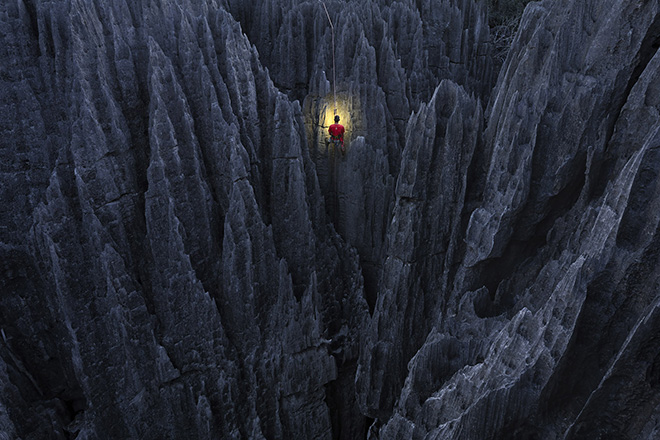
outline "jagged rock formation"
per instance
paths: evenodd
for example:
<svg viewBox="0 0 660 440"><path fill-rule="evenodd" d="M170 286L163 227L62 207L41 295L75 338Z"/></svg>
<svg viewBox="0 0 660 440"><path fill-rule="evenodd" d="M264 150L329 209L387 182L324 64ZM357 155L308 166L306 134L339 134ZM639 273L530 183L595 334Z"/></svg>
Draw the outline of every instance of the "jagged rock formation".
<svg viewBox="0 0 660 440"><path fill-rule="evenodd" d="M423 2L326 2L335 30L336 92L343 121L347 124L349 149L356 149L340 167L335 166L334 153L325 145L326 129L332 122L328 108L334 107L332 65L332 31L322 3L318 1L288 2L270 0L264 2L230 1L230 8L245 28L247 34L258 49L262 60L269 68L275 83L292 98L303 101L304 112L308 117L308 139L328 211L338 231L359 252L369 303L375 304L379 273L383 267L385 237L394 201L393 184L396 180L402 162L401 155L406 142L406 128L411 111L431 98L437 85L444 79L451 79L484 99L488 96L494 79L484 4L470 0L463 1ZM351 141L364 136L364 143ZM360 168L360 175L347 170Z"/></svg>
<svg viewBox="0 0 660 440"><path fill-rule="evenodd" d="M335 32L336 87L333 91L331 27L321 2L309 0L92 2L19 0L0 4L0 80L2 183L0 190L0 438L287 439L510 439L655 438L660 428L658 256L660 215L660 6L657 1L607 0L546 0L529 4L495 86L498 63L490 40L485 0L326 1ZM326 144L325 134L333 114L335 97L348 131L345 157Z"/></svg>
<svg viewBox="0 0 660 440"><path fill-rule="evenodd" d="M657 4L635 5L614 1L601 6L591 2L546 2L529 6L489 107L481 159L483 174L475 179L479 200L464 229L465 245L454 262L461 262L448 289L437 289L436 297L449 299L430 313L426 340L408 364L408 374L392 412L378 416L384 421L378 439L408 438L637 438L656 429L652 415L657 407L657 382L652 373L657 351L652 329L657 297L653 286L657 280L654 239L658 233L656 216L641 206L654 206L657 182L652 150L658 145L658 120L652 84L658 80L657 53L660 17ZM380 325L372 354L362 365L369 379L391 369L390 364L374 365L373 357L390 338ZM375 311L373 324L394 315L385 308ZM366 405L383 412L391 408L382 398ZM368 399L377 387L366 386L364 392ZM623 44L620 33L629 36ZM389 299L399 305L404 299Z"/></svg>
<svg viewBox="0 0 660 440"><path fill-rule="evenodd" d="M367 317L357 257L339 238L326 219L320 189L306 145L300 108L276 90L236 21L218 4L122 3L107 6L83 2L23 3L2 5L3 34L9 37L3 53L4 168L2 250L3 272L2 321L3 430L26 438L331 438L333 427L327 400L344 412L356 400L333 391L330 383L343 374L331 351L355 365L359 335ZM328 345L341 332L341 342Z"/></svg>

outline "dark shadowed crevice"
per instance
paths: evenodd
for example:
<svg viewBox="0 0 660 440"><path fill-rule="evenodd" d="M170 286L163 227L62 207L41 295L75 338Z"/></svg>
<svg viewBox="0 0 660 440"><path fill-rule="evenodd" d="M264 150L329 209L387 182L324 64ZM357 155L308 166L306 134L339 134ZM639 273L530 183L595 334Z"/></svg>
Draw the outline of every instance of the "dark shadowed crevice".
<svg viewBox="0 0 660 440"><path fill-rule="evenodd" d="M596 169L595 174L594 183L591 189L591 198L597 198L602 196L611 178L617 164L621 159L619 151L612 151L609 147L617 122L633 88L657 52L660 47L660 15L658 15L649 27L637 53L634 58L635 65L625 87L615 87L614 90L622 90L613 100L612 110L607 129L605 145L605 152L601 163L594 164ZM617 78L617 84L622 83L623 79Z"/></svg>
<svg viewBox="0 0 660 440"><path fill-rule="evenodd" d="M369 307L370 314L373 314L374 308L377 300L379 279L382 271L382 266L371 262L362 260L361 257L361 266L364 284L365 298Z"/></svg>
<svg viewBox="0 0 660 440"><path fill-rule="evenodd" d="M547 424L557 423L557 419L573 417L577 414L593 389L597 386L600 379L600 371L607 361L601 357L607 354L598 352L597 342L603 329L601 315L604 311L600 298L606 297L605 293L614 281L611 272L603 272L588 287L586 300L583 307L584 311L578 322L564 357L555 369L542 394L539 420Z"/></svg>
<svg viewBox="0 0 660 440"><path fill-rule="evenodd" d="M572 208L579 198L585 183L586 156L581 157L576 159L576 172L572 173L573 177L558 194L548 200L545 209L546 215L533 226L533 232L530 236L523 239L513 239L509 241L501 257L492 258L482 262L479 268L481 272L477 282L471 286L475 289L485 285L491 296L492 304L481 302L487 308L482 308L476 313L481 317L496 316L505 312L514 306L518 298L523 292L515 286L520 283L511 284L513 277L524 277L529 284L533 281L533 277L539 268L533 269L531 273L527 263L532 260L547 244L548 234L557 220L563 216ZM525 207L513 230L521 230L520 222L524 221ZM525 229L530 229L526 224Z"/></svg>
<svg viewBox="0 0 660 440"><path fill-rule="evenodd" d="M621 224L617 233L617 245L626 250L634 251L637 244L644 241L643 233L646 219L651 215L656 208L653 204L653 198L657 190L656 186L660 173L659 167L656 164L660 163L660 144L654 148L649 149L643 157L640 170L634 182L631 190L627 208L622 219Z"/></svg>
<svg viewBox="0 0 660 440"><path fill-rule="evenodd" d="M33 438L50 435L60 438L68 434L59 427L66 427L87 408L87 400L84 392L74 378L72 362L66 357L68 347L66 330L63 322L44 311L49 309L41 292L47 288L45 282L39 277L29 255L18 249L9 250L3 249L0 253L0 289L3 293L0 297L0 321L2 325L0 333L0 363L6 365L8 384L20 391L20 395L13 395L13 404L8 409L20 431L33 432ZM20 408L23 401L31 405L31 414L20 413ZM47 425L44 408L51 414ZM32 324L26 327L27 320L32 320ZM3 388L6 393L9 388Z"/></svg>
<svg viewBox="0 0 660 440"><path fill-rule="evenodd" d="M357 367L357 363L355 359L343 364L337 355L334 355L338 362L338 378L326 385L326 403L330 411L330 415L332 424L332 434L333 440L353 440L366 439L369 421L359 410L355 395L355 375Z"/></svg>
<svg viewBox="0 0 660 440"><path fill-rule="evenodd" d="M26 11L29 17L30 26L30 30L34 39L37 44L34 45L37 51L37 56L41 56L41 49L38 43L39 40L39 28L37 18L37 14L36 7L31 0L25 0L23 3L25 6Z"/></svg>
<svg viewBox="0 0 660 440"><path fill-rule="evenodd" d="M554 373L540 399L543 404L539 415L545 424L562 426L562 422L573 421L580 414L592 393L601 385L603 376L612 365L612 361L618 354L633 328L633 324L656 298L656 287L647 281L657 278L660 256L660 238L656 235L639 258L622 265L611 263L587 286L587 297L567 351ZM589 404L590 415L585 419L594 426L610 417L612 407L619 411L626 411L625 402L614 398L609 401L596 399ZM637 377L640 372L634 365L630 364L617 374L629 379ZM585 438L578 434L567 438ZM657 340L655 336L648 335L650 341ZM626 234L623 244L632 237Z"/></svg>
<svg viewBox="0 0 660 440"><path fill-rule="evenodd" d="M481 318L491 317L500 315L511 309L515 304L515 292L508 288L504 288L525 260L535 253L543 244L542 240L537 239L523 242L514 240L509 242L502 257L490 258L478 264L475 268L478 275L472 285L472 289L476 290L483 286L488 290L489 298L480 295L474 305L477 316Z"/></svg>

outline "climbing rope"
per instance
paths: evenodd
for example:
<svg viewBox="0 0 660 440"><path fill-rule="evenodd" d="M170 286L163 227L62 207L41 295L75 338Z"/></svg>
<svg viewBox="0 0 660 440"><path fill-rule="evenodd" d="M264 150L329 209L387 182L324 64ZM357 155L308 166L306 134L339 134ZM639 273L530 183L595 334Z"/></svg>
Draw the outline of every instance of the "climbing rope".
<svg viewBox="0 0 660 440"><path fill-rule="evenodd" d="M333 85L334 107L334 115L337 115L337 110L336 89L336 76L335 61L335 57L334 38L335 40L334 31L334 26L327 9L325 2L319 0L322 4L331 27L332 37L332 48L333 70Z"/></svg>
<svg viewBox="0 0 660 440"><path fill-rule="evenodd" d="M335 223L338 222L339 218L337 214L339 210L339 193L338 178L337 155L337 148L333 148L331 167L332 168L331 173L332 186L334 191L333 203L334 207L333 213L333 217L335 217ZM337 116L336 82L335 46L334 42L335 38L334 25L329 14L328 10L324 1L319 0L322 4L331 27L332 39L332 49L333 71L333 88L334 110L334 115Z"/></svg>

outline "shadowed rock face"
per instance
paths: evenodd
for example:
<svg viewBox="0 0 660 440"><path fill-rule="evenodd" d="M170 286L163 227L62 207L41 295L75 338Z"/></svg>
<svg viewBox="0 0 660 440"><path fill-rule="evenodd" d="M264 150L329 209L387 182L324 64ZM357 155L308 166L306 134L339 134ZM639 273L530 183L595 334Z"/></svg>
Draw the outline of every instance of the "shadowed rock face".
<svg viewBox="0 0 660 440"><path fill-rule="evenodd" d="M3 51L3 177L2 274L2 394L4 431L29 438L331 438L333 428L326 389L339 375L338 356L355 365L359 338L367 318L357 255L340 239L327 220L313 162L309 156L300 107L276 90L236 20L218 4L115 3L111 6L83 2L29 3L3 4L2 29L8 40ZM333 398L334 407L344 409L355 401L350 396ZM329 344L341 330L341 342Z"/></svg>
<svg viewBox="0 0 660 440"><path fill-rule="evenodd" d="M652 0L547 0L528 4L502 70L491 46L485 2L474 0L325 2L334 26L335 85L331 28L321 1L270 0L89 2L19 0L0 4L0 174L0 438L43 439L521 439L656 438L660 429L660 302L658 298L660 233L660 5ZM347 132L345 157L325 143L335 98Z"/></svg>

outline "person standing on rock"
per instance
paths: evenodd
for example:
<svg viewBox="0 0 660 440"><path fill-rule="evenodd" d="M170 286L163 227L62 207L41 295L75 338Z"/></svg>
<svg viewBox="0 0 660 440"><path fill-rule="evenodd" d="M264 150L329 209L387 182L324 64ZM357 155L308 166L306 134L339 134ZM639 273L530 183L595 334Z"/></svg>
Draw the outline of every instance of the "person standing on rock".
<svg viewBox="0 0 660 440"><path fill-rule="evenodd" d="M345 153L344 140L344 136L345 130L344 126L339 123L340 119L339 115L335 115L334 120L336 122L329 127L330 141L335 144L336 148L338 145L343 156Z"/></svg>

